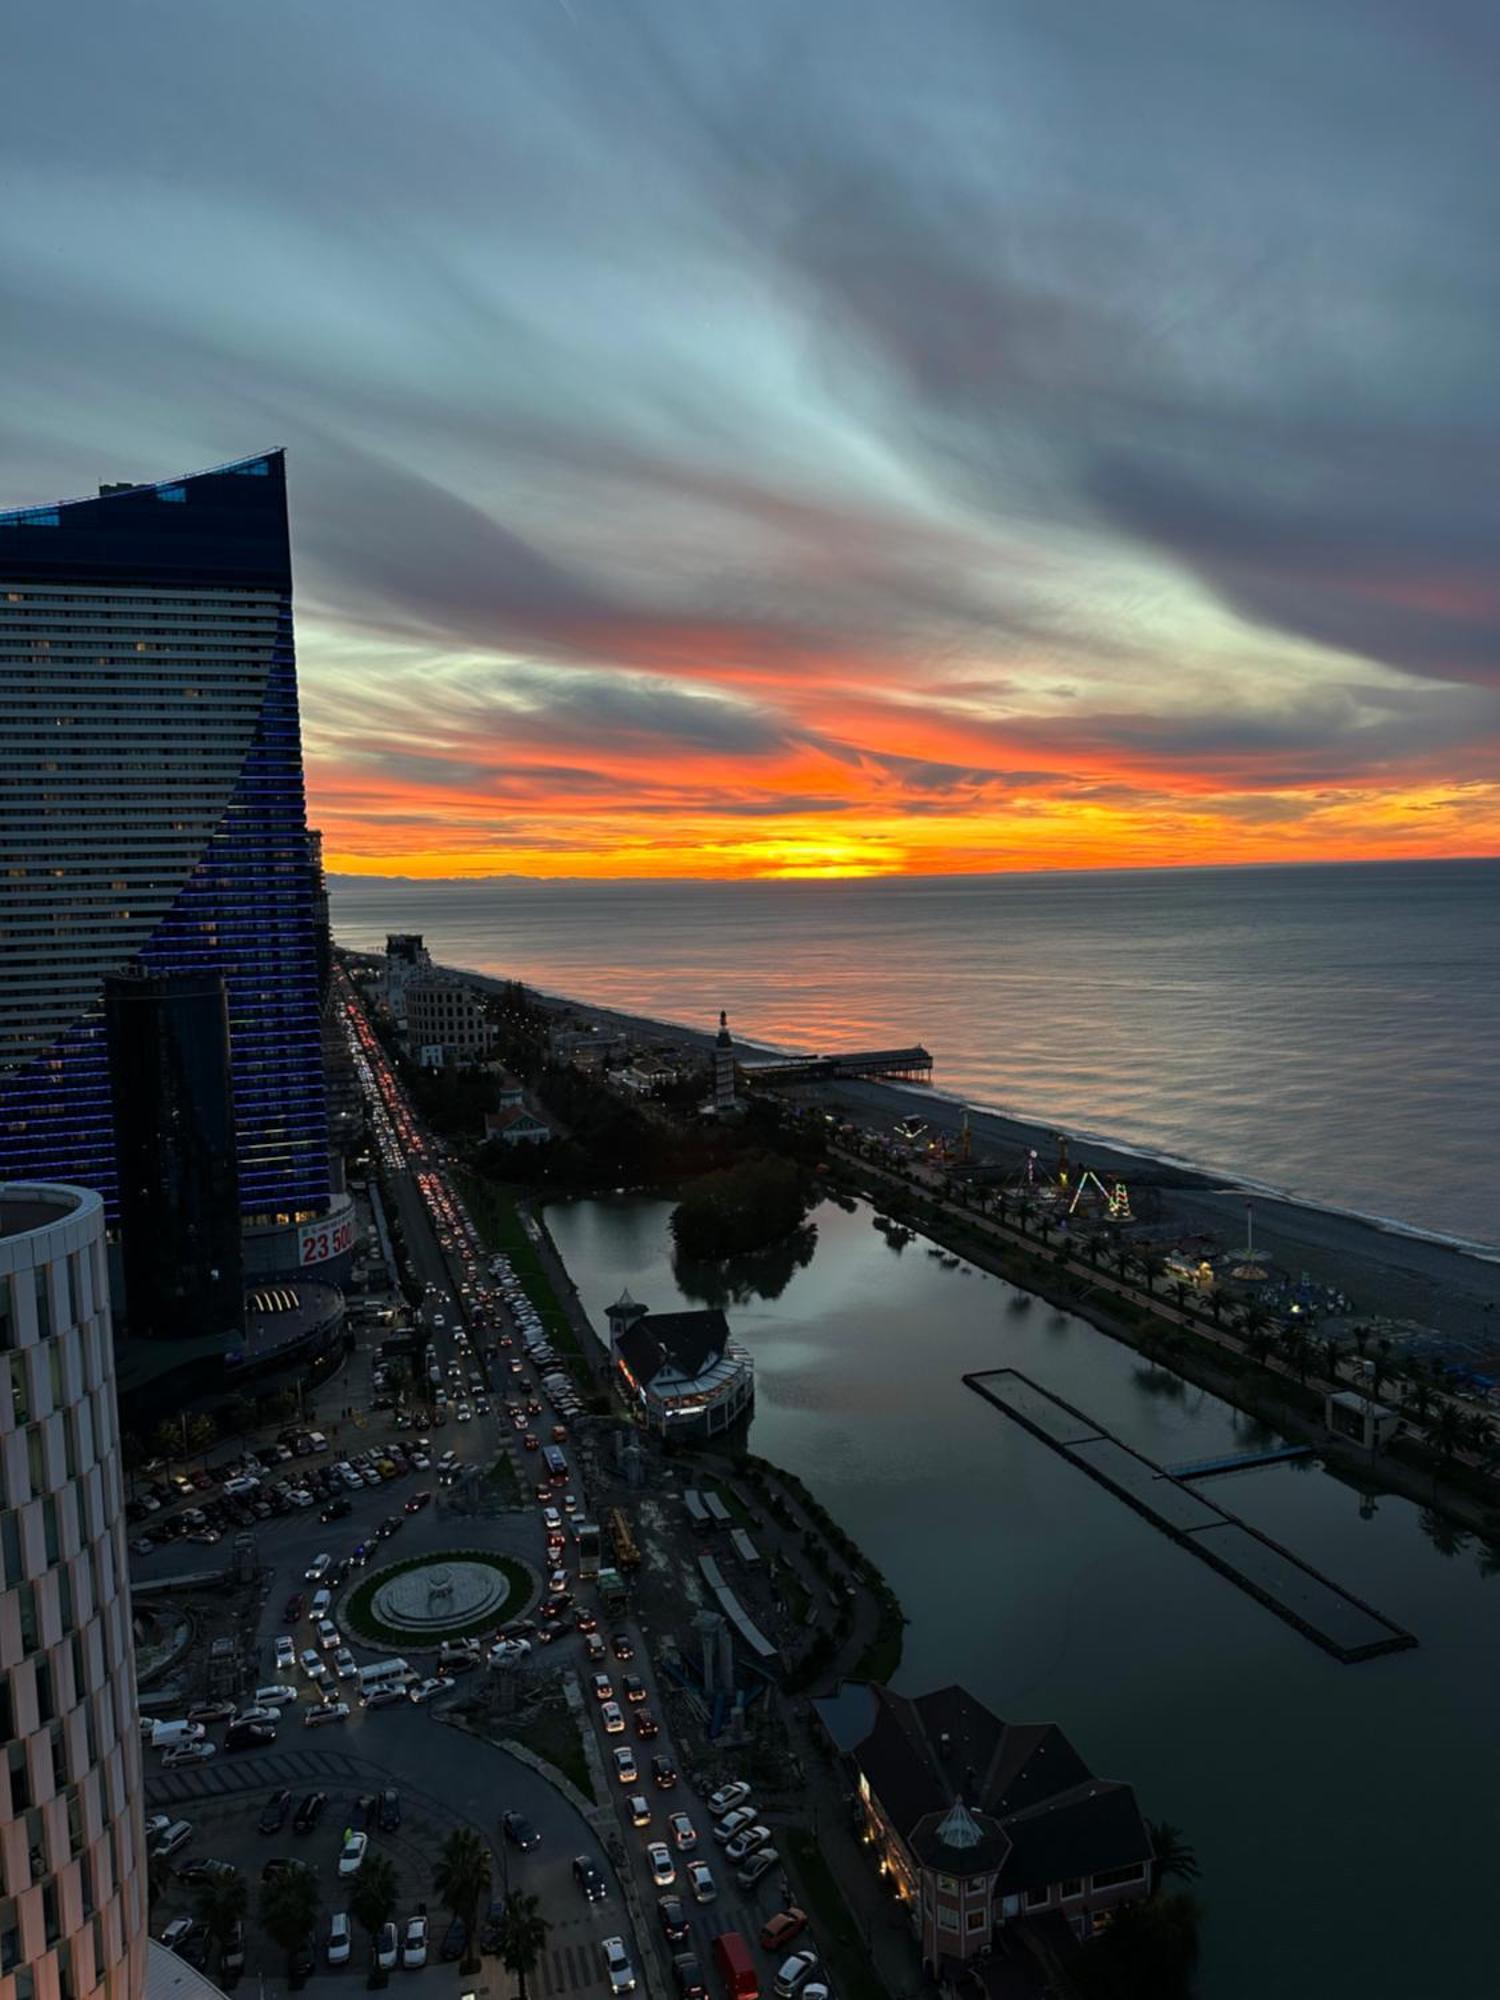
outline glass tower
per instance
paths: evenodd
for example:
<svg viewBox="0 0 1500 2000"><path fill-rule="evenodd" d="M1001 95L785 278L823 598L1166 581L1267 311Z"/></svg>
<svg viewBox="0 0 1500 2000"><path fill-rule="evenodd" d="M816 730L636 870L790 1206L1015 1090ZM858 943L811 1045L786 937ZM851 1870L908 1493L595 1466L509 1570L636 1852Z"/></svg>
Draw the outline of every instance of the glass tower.
<svg viewBox="0 0 1500 2000"><path fill-rule="evenodd" d="M306 825L292 621L292 590L283 455L279 451L164 484L103 489L98 498L0 514L0 1176L77 1183L100 1191L113 1218L119 1207L102 990L108 973L220 973L227 993L240 1211L245 1218L308 1218L326 1211L330 1193L325 1094L319 1048L315 892Z"/></svg>

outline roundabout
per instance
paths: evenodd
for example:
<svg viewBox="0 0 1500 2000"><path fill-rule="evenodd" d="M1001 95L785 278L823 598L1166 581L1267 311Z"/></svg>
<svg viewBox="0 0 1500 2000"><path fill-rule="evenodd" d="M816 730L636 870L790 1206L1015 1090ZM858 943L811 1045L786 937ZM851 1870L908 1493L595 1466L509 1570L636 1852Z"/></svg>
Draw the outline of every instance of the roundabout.
<svg viewBox="0 0 1500 2000"><path fill-rule="evenodd" d="M527 1565L488 1550L440 1551L388 1566L367 1576L349 1591L342 1607L342 1624L351 1635L371 1643L390 1643L406 1649L436 1647L445 1642L480 1636L506 1619L519 1616L537 1592L537 1580Z"/></svg>

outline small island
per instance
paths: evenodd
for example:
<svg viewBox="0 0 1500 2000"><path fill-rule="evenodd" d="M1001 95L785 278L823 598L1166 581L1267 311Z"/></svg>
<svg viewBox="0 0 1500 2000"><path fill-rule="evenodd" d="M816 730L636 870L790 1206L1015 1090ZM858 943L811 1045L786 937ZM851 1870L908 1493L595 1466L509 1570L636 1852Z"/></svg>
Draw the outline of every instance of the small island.
<svg viewBox="0 0 1500 2000"><path fill-rule="evenodd" d="M687 1184L669 1222L678 1254L691 1262L710 1263L758 1251L796 1232L804 1222L814 1198L805 1173L795 1161L758 1151L726 1167L704 1175Z"/></svg>

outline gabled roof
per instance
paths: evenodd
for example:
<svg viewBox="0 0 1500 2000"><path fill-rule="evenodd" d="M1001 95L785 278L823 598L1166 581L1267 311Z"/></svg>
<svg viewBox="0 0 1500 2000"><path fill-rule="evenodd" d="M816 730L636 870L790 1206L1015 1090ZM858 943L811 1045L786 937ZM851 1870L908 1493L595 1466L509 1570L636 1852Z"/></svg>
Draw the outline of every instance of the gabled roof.
<svg viewBox="0 0 1500 2000"><path fill-rule="evenodd" d="M668 1362L686 1379L695 1378L722 1355L731 1335L723 1312L715 1309L666 1314L646 1314L635 1322L615 1343L616 1350L638 1382L649 1384Z"/></svg>
<svg viewBox="0 0 1500 2000"><path fill-rule="evenodd" d="M1005 1830L1011 1845L998 1876L1002 1890L1019 1890L1055 1882L1071 1875L1091 1874L1150 1861L1154 1849L1130 1785L1091 1779L1072 1790L1042 1802L1006 1820Z"/></svg>

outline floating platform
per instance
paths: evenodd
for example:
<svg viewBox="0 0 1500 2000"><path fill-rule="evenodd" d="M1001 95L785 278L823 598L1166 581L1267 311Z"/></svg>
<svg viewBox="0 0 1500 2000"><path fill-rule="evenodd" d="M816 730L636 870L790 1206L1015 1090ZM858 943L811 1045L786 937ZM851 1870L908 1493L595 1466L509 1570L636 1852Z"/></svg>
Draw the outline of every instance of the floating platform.
<svg viewBox="0 0 1500 2000"><path fill-rule="evenodd" d="M1166 1468L1166 1476L1175 1480L1187 1480L1213 1476L1308 1458L1313 1455L1313 1448L1307 1444L1295 1444L1189 1462Z"/></svg>
<svg viewBox="0 0 1500 2000"><path fill-rule="evenodd" d="M963 1382L1192 1553L1341 1662L1356 1663L1417 1645L1416 1637L1317 1571L1278 1543L1185 1484L1186 1477L1305 1455L1307 1446L1200 1462L1170 1471L1138 1453L1079 1410L1018 1371L1005 1369L965 1374Z"/></svg>

